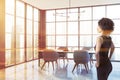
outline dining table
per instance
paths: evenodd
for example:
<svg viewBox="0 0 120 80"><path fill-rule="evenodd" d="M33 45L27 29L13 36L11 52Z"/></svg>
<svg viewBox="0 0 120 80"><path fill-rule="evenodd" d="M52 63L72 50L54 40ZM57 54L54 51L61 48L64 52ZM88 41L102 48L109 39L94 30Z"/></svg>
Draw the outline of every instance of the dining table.
<svg viewBox="0 0 120 80"><path fill-rule="evenodd" d="M42 53L43 53L44 50L38 50L38 66L40 66L40 59L44 58L43 57ZM90 64L94 63L93 62L93 54L95 54L95 51L93 51L89 50L88 52L90 56ZM59 50L54 50L58 53L59 53L63 52L67 54L69 53L73 54L75 52L73 51L69 51L71 50L67 51ZM68 57L68 59L69 59L69 58Z"/></svg>

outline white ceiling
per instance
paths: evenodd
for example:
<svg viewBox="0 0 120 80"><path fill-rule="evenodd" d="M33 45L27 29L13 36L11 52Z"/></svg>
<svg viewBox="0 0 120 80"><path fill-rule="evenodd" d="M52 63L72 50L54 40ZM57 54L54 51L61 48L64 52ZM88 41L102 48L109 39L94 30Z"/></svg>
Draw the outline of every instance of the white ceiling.
<svg viewBox="0 0 120 80"><path fill-rule="evenodd" d="M69 7L69 0L21 0L32 5L40 9L44 9L42 10L49 9L54 9L61 8L65 8ZM100 5L109 4L113 4L120 3L120 0L71 0L71 7L76 7L87 6Z"/></svg>

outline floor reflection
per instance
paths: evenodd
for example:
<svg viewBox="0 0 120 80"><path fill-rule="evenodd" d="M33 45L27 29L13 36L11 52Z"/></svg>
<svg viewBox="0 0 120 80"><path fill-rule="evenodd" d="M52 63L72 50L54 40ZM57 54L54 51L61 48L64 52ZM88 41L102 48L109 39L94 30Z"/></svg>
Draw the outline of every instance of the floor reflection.
<svg viewBox="0 0 120 80"><path fill-rule="evenodd" d="M1 69L0 72L0 80L97 80L96 73L96 69L93 63L93 67L88 67L90 68L88 72L88 74L86 71L84 67L85 66L80 65L75 69L73 73L72 74L73 65L74 67L74 62L73 60L69 60L69 62L66 61L65 65L61 59L58 65L58 67L57 65L53 71L52 64L50 64L48 68L47 64L42 71L40 67L38 67L38 60L36 60L34 61L29 62L22 64L18 65L4 69ZM119 80L120 78L120 73L119 75L120 71L120 63L118 62L114 62L112 63L113 65L113 70L109 77L109 80Z"/></svg>

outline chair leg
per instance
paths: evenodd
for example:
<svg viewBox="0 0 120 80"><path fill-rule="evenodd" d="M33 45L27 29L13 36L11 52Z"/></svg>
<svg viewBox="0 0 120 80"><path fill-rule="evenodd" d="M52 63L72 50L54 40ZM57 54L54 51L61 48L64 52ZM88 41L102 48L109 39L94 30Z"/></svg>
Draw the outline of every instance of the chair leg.
<svg viewBox="0 0 120 80"><path fill-rule="evenodd" d="M38 59L38 66L40 66L40 59Z"/></svg>
<svg viewBox="0 0 120 80"><path fill-rule="evenodd" d="M48 62L48 69L49 67L49 60Z"/></svg>
<svg viewBox="0 0 120 80"><path fill-rule="evenodd" d="M87 64L87 69L89 72L89 67L87 62L86 66Z"/></svg>
<svg viewBox="0 0 120 80"><path fill-rule="evenodd" d="M92 68L93 64L93 59L91 57L90 61L90 65Z"/></svg>
<svg viewBox="0 0 120 80"><path fill-rule="evenodd" d="M63 57L63 61L65 65L65 57Z"/></svg>
<svg viewBox="0 0 120 80"><path fill-rule="evenodd" d="M69 61L67 55L67 53L65 57L67 60L68 63Z"/></svg>
<svg viewBox="0 0 120 80"><path fill-rule="evenodd" d="M52 61L53 71L54 69L54 62Z"/></svg>
<svg viewBox="0 0 120 80"><path fill-rule="evenodd" d="M58 66L58 61L56 59L55 63L56 61L57 68Z"/></svg>
<svg viewBox="0 0 120 80"><path fill-rule="evenodd" d="M41 70L42 70L46 63L45 61L41 68Z"/></svg>
<svg viewBox="0 0 120 80"><path fill-rule="evenodd" d="M72 71L73 72L75 68L78 64L76 62Z"/></svg>
<svg viewBox="0 0 120 80"><path fill-rule="evenodd" d="M87 67L88 69L87 64L84 64L86 71L88 74L88 70Z"/></svg>

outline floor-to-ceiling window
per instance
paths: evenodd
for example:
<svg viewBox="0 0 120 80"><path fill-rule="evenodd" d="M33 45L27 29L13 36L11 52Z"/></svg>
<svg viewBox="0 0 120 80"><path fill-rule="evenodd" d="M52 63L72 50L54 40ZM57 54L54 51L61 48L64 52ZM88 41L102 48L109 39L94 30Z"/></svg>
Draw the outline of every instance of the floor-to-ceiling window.
<svg viewBox="0 0 120 80"><path fill-rule="evenodd" d="M34 9L34 10L33 14L34 12L33 19L33 29L34 27L33 32L33 42L34 52L33 50L34 56L33 54L34 58L34 59L38 58L38 30L39 28L38 27L40 23L39 18L39 10L35 8Z"/></svg>
<svg viewBox="0 0 120 80"><path fill-rule="evenodd" d="M79 31L80 36L79 34L79 36L80 40L79 40L81 48L82 47L86 46L89 47L93 47L92 42L93 44L92 37L92 8L90 7L87 7L83 8L79 8L80 13L79 24L79 28L80 26Z"/></svg>
<svg viewBox="0 0 120 80"><path fill-rule="evenodd" d="M67 39L66 43L67 41L67 46L69 46L69 49L74 50L74 49L78 49L79 47L79 36L78 38L79 34L79 26L78 22L79 18L79 12L78 8L74 8L72 9L68 9L67 22Z"/></svg>
<svg viewBox="0 0 120 80"><path fill-rule="evenodd" d="M55 10L47 12L46 13L46 18L47 22L46 27L46 36L47 34L46 39L46 46L48 47L55 48L55 30L56 32L55 27L55 15L54 17L55 13ZM49 27L48 28L48 26L49 26Z"/></svg>
<svg viewBox="0 0 120 80"><path fill-rule="evenodd" d="M27 46L26 50L27 48L26 52L27 56L27 60L31 60L33 57L33 53L32 55L33 52L32 47L33 45L32 40L33 36L32 35L33 31L32 26L33 28L33 21L32 23L33 14L32 16L33 8L31 6L27 5L27 11L26 9L27 13L27 16L26 21L27 19L26 24L26 40L27 44L26 48Z"/></svg>
<svg viewBox="0 0 120 80"><path fill-rule="evenodd" d="M14 26L15 22L14 24L14 19L15 15L14 17L15 13L14 15L14 9L13 9L15 6L15 1L13 0L6 0L5 4L6 2L6 10L5 8L6 12L6 14L5 18L6 16L5 20L6 24L5 22L6 25L5 30L6 35L5 38L7 38L5 42L6 44L5 43L6 49L6 65L12 64L11 65L15 64L15 60L14 62L15 58L14 51Z"/></svg>
<svg viewBox="0 0 120 80"><path fill-rule="evenodd" d="M112 34L112 38L116 48L115 47L115 52L113 53L115 53L113 57L113 59L118 60L120 60L120 56L119 58L120 54L119 55L120 50L120 30L119 32L120 28L120 11L118 10L120 7L120 5L110 5L112 6L107 6L107 11L106 16L109 17L114 21L115 25L114 28L115 26L114 32Z"/></svg>
<svg viewBox="0 0 120 80"><path fill-rule="evenodd" d="M32 6L20 1L21 0L6 0L5 3L6 5L5 14L6 12L5 17L5 21L6 19L5 23L6 27L5 25L5 36L6 34L5 38L6 50L5 49L6 53L5 53L6 55L6 66L9 66L21 63L23 62L32 60L37 58L38 40L38 27L40 22L39 21L39 10L36 8Z"/></svg>
<svg viewBox="0 0 120 80"><path fill-rule="evenodd" d="M25 13L24 15L25 11L25 4L19 1L16 1L16 14L15 19L16 17L15 21L16 19L15 29L14 27L15 31L15 46L16 50L15 48L16 58L16 64L19 63L24 62L25 61L25 57L23 56L25 56L24 51L25 53L24 49L25 51L25 44L24 46L25 40L25 34L24 36L25 32L25 24L24 26L25 22Z"/></svg>
<svg viewBox="0 0 120 80"><path fill-rule="evenodd" d="M119 28L120 24L120 11L118 11L120 7L120 4L115 4L111 5L103 5L99 6L83 7L67 9L63 9L47 10L46 13L46 34L47 40L46 38L47 47L52 48L56 48L60 46L67 46L70 50L79 49L80 49L85 46L94 48L96 41L96 37L100 34L97 32L97 28L98 24L97 25L98 20L104 17L106 17L110 18L114 21L115 25L115 29L113 33L111 35L112 38L116 48L115 49L114 54L112 58L112 60L120 61L119 55L120 47L120 38L119 40L120 33Z"/></svg>
<svg viewBox="0 0 120 80"><path fill-rule="evenodd" d="M66 44L66 38L67 36L66 36L66 33L67 33L67 25L66 25L66 21L67 20L66 17L64 17L64 16L66 16L67 10L65 9L56 10L56 13L65 13L63 16L63 17L60 17L60 16L56 16L56 18L55 19L57 20L55 22L56 24L55 24L55 33L56 33L55 42L56 42L55 46L66 46L67 44ZM58 15L59 15L59 14ZM61 15L61 14L60 14Z"/></svg>

